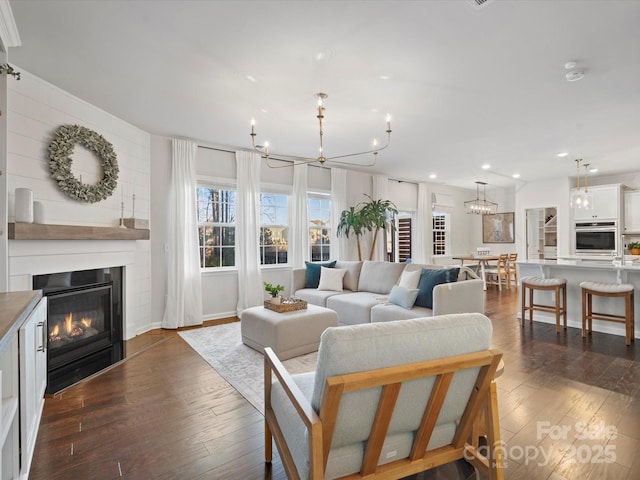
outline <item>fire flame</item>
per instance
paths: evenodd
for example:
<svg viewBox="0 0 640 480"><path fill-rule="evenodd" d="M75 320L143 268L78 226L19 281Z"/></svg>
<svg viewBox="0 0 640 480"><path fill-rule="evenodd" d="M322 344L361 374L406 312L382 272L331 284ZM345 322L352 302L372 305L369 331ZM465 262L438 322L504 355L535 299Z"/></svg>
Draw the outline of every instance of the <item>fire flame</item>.
<svg viewBox="0 0 640 480"><path fill-rule="evenodd" d="M59 324L56 324L51 331L51 336L58 336L59 334Z"/></svg>
<svg viewBox="0 0 640 480"><path fill-rule="evenodd" d="M92 319L88 318L82 318L81 320L81 324L88 328L89 327L91 327L92 321Z"/></svg>
<svg viewBox="0 0 640 480"><path fill-rule="evenodd" d="M64 327L66 332L69 333L72 331L73 324L72 321L72 314L70 313L69 315L65 317Z"/></svg>

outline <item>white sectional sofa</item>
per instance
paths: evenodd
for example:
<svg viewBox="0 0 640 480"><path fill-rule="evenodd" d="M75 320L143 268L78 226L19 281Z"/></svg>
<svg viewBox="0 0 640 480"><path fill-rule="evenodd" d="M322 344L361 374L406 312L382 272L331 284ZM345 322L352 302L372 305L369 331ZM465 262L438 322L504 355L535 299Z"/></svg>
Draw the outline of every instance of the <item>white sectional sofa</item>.
<svg viewBox="0 0 640 480"><path fill-rule="evenodd" d="M484 297L483 283L474 272L465 267L449 267L452 274L458 272L456 281L434 285L432 292L432 307L416 306L406 308L398 304L390 302L388 297L393 287L397 285L404 271L411 272L427 270L443 271L446 267L439 265L429 265L366 261L362 262L344 261L337 261L334 268L346 270L342 284L343 290L323 290L316 288L305 288L307 280L307 268L294 269L292 273L292 291L294 295L312 304L328 308L335 311L340 325L349 325L425 317L456 313L484 313Z"/></svg>

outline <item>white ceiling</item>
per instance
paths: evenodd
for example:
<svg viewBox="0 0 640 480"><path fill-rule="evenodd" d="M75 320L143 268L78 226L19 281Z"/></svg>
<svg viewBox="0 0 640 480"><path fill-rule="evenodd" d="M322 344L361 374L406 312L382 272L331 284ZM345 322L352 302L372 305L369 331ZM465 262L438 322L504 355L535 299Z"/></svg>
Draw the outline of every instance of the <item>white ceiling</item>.
<svg viewBox="0 0 640 480"><path fill-rule="evenodd" d="M255 117L258 143L269 140L275 152L314 156L318 148L315 92L327 92L324 145L327 156L367 149L374 136L383 141L385 113L392 114L392 144L379 157L374 170L402 180L429 181L429 174L436 173L438 182L473 189L475 179L503 186L575 173L574 158L583 158L605 175L639 170L640 151L640 1L557 0L553 1L489 1L479 9L472 0L424 1L291 1L11 0L11 5L23 45L9 51L10 62L153 134L191 138L204 143L235 148L249 148L250 118ZM566 82L565 62L575 61L586 77L579 82ZM488 173L479 167L485 162L492 166ZM520 172L522 180L514 181L511 174ZM557 158L558 152L569 152L569 157Z"/></svg>

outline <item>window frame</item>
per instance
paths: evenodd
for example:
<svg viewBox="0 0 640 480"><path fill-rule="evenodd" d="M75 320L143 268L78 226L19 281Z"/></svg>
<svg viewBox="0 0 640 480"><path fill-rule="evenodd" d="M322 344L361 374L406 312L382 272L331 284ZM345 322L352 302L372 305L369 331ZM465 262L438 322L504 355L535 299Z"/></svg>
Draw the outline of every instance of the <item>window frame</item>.
<svg viewBox="0 0 640 480"><path fill-rule="evenodd" d="M260 261L259 268L274 268L290 266L290 258L289 253L291 229L290 215L291 213L291 196L290 192L286 192L281 188L274 188L270 186L261 186L260 193L260 229L258 241L258 246L260 253ZM263 249L271 245L262 244L262 232L263 228L282 228L286 233L286 248L287 258L286 262L278 262L279 256L276 249L276 263L263 263L264 255ZM286 224L275 223L271 224L267 224L263 223L263 195L270 195L284 197L286 200L286 211L284 217L286 220ZM283 208L280 206L276 205L272 208ZM277 218L277 209L276 216Z"/></svg>
<svg viewBox="0 0 640 480"><path fill-rule="evenodd" d="M432 252L433 257L446 257L451 255L451 214L447 212L433 211L431 216L432 236L431 240ZM436 228L436 218L441 216L444 220L444 228ZM444 237L444 241L437 242L436 237L436 232L440 232ZM436 253L437 249L437 245L441 245L445 248L443 253Z"/></svg>
<svg viewBox="0 0 640 480"><path fill-rule="evenodd" d="M331 238L332 234L331 223L331 196L330 192L315 191L307 191L307 215L308 219L307 232L309 246L308 255L309 261L314 262L320 262L330 260L331 256ZM315 199L328 202L328 208L327 225L324 227L319 227L311 223L312 218L311 213L311 201ZM312 240L312 230L327 230L326 235L322 236L329 241L314 245L320 247L321 256L321 260L313 260L313 250L314 244ZM327 253L326 260L324 258L325 249ZM317 210L323 211L326 209L320 208L316 209Z"/></svg>
<svg viewBox="0 0 640 480"><path fill-rule="evenodd" d="M198 216L196 219L198 230L198 256L200 260L200 269L201 273L209 272L237 270L236 257L236 233L237 225L235 220L237 216L237 211L236 209L233 223L225 222L200 222ZM222 266L209 266L203 265L202 251L204 247L201 243L200 228L204 225L208 225L212 227L234 227L234 241L233 245L234 259L234 265ZM198 192L200 188L209 189L213 189L225 191L233 191L235 195L234 210L237 208L237 184L233 182L208 178L196 177L196 202L198 202ZM219 244L211 248L222 248L223 244ZM200 207L196 204L196 213Z"/></svg>
<svg viewBox="0 0 640 480"><path fill-rule="evenodd" d="M410 254L408 258L413 258L413 250L416 216L416 212L404 210L405 211L399 211L394 220L394 243L393 248L394 258L394 262L402 263L400 257L400 221L406 219L410 219L409 227L410 231L408 236L409 242L409 248Z"/></svg>

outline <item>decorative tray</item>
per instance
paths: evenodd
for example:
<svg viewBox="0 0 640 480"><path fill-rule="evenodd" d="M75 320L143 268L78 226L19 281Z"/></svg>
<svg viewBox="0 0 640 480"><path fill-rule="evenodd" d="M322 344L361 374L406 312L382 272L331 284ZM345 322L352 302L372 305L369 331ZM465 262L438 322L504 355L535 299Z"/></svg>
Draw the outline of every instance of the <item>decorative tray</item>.
<svg viewBox="0 0 640 480"><path fill-rule="evenodd" d="M301 300L294 302L290 302L278 304L271 303L270 301L264 301L264 308L280 313L300 310L307 309L307 302L303 300Z"/></svg>

